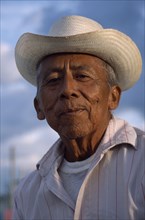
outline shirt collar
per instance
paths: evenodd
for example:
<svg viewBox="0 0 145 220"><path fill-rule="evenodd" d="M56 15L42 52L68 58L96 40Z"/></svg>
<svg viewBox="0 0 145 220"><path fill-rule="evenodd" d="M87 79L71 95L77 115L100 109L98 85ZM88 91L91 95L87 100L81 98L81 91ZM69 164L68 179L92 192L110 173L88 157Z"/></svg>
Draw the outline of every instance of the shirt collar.
<svg viewBox="0 0 145 220"><path fill-rule="evenodd" d="M64 147L61 140L59 138L52 146L48 151L37 164L36 167L38 171L39 169L41 176L46 176L47 174L50 170L50 169L55 162L56 161L57 161L59 157L63 158L64 151Z"/></svg>
<svg viewBox="0 0 145 220"><path fill-rule="evenodd" d="M135 129L124 120L120 119L116 117L112 116L112 119L110 121L104 136L100 144L103 148L104 150L110 148L115 147L117 145L123 144L127 144L137 149L136 141L137 139L137 135Z"/></svg>

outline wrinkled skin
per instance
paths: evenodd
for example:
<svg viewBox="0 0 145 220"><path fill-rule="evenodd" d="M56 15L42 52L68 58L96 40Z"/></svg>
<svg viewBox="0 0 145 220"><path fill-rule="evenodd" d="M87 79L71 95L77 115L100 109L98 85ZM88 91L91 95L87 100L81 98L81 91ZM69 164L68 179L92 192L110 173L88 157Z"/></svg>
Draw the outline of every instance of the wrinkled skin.
<svg viewBox="0 0 145 220"><path fill-rule="evenodd" d="M103 136L111 117L110 111L115 109L118 105L121 91L119 87L117 86L110 87L107 80L106 70L101 59L91 55L83 54L54 54L56 55L51 55L42 60L38 69L38 90L37 95L34 101L35 108L37 112L38 119L42 120L46 119L48 123L60 136L65 146L65 156L68 161L75 161L84 160L94 153Z"/></svg>

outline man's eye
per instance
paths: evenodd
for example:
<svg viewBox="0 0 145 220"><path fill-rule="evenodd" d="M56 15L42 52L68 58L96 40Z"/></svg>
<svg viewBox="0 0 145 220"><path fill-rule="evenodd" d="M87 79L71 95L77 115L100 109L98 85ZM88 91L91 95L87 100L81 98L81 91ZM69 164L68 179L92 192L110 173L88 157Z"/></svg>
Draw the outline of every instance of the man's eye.
<svg viewBox="0 0 145 220"><path fill-rule="evenodd" d="M58 83L59 83L59 82L61 79L61 77L54 77L56 78L52 78L45 81L47 82L44 84L48 85L52 86L50 85L54 85Z"/></svg>
<svg viewBox="0 0 145 220"><path fill-rule="evenodd" d="M80 73L78 74L76 74L75 78L81 81L87 81L91 78L86 74Z"/></svg>

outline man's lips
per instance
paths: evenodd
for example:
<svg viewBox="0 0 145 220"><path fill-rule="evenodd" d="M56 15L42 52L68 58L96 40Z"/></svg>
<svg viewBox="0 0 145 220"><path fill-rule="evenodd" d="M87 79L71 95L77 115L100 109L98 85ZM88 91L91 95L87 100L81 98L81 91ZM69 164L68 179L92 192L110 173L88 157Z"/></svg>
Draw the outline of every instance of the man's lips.
<svg viewBox="0 0 145 220"><path fill-rule="evenodd" d="M71 115L69 116L74 115L82 112L86 109L79 108L75 108L77 109L67 109L63 111L62 110L59 114L59 116L64 116L67 115L65 116Z"/></svg>

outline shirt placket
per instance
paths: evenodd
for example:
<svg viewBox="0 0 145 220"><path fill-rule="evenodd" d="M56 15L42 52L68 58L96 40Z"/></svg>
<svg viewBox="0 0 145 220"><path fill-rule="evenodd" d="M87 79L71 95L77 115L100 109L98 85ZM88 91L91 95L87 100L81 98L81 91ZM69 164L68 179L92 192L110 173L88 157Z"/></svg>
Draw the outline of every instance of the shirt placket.
<svg viewBox="0 0 145 220"><path fill-rule="evenodd" d="M61 160L61 157L60 157L51 168L50 173L49 171L49 175L45 176L44 179L45 182L48 189L56 196L60 199L72 209L74 210L75 208L75 204L74 202L69 195L65 189L64 190L63 184L57 170L58 170L59 165Z"/></svg>

